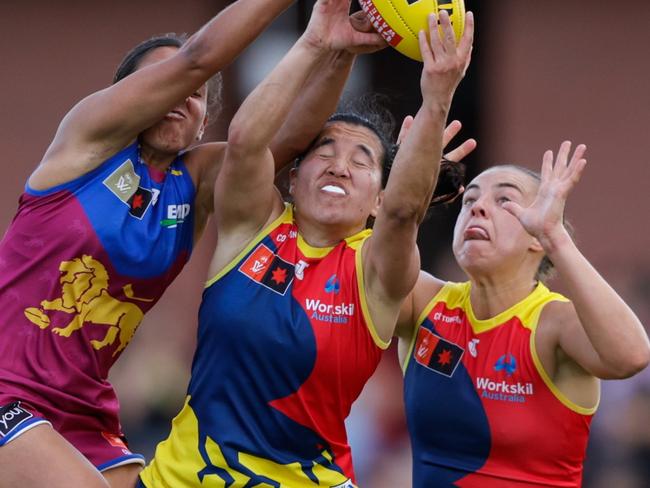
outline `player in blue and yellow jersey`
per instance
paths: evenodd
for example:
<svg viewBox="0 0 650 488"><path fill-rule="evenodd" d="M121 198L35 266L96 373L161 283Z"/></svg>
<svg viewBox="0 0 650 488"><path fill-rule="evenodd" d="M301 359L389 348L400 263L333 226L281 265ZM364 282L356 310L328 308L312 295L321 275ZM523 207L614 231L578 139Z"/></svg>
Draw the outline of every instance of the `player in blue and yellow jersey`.
<svg viewBox="0 0 650 488"><path fill-rule="evenodd" d="M585 146L581 145L570 155L571 143L562 143L554 165L552 151L545 153L541 175L515 165L496 166L480 174L467 186L456 225L453 247L457 261L470 280L464 283L446 283L422 273L410 299L406 301L397 329L405 377L405 397L408 425L413 447L413 487L420 488L456 486L471 488L533 487L580 487L590 423L599 401L599 379L625 378L643 369L650 359L648 337L634 313L580 253L563 225L564 202L583 171ZM553 263L571 300L550 291L541 281Z"/></svg>
<svg viewBox="0 0 650 488"><path fill-rule="evenodd" d="M285 204L273 184L274 160L268 146L308 77L318 73L318 60L332 49L363 44L364 37L345 26L350 0L317 0L307 30L281 62L243 104L230 125L226 158L215 187L215 212L220 241L212 261L200 311L198 341L185 406L173 422L169 438L158 446L153 462L140 474L146 488L209 486L246 487L354 487L355 479L344 423L351 406L375 368L390 339L402 302L417 280L420 262L415 237L436 183L439 164L430 155L441 154L444 126L452 96L469 62L473 31L473 19L469 13L465 34L457 48L448 15L441 14L443 38L438 35L437 19L431 18L430 42L423 31L419 39L425 60L421 83L423 103L396 155L386 187L382 191L382 171L393 155L390 137L368 119L352 113L333 116L291 174L290 191L294 204ZM369 217L376 217L372 231L365 228Z"/></svg>
<svg viewBox="0 0 650 488"><path fill-rule="evenodd" d="M144 314L152 307L186 262L212 208L214 183L226 143L196 145L206 127L208 98L219 94L208 80L237 56L292 0L238 0L186 41L172 36L156 37L136 47L121 64L113 85L82 100L64 118L54 140L27 184L17 213L0 246L0 487L107 487L132 486L144 459L128 450L120 428L117 397L107 378L108 370L129 343ZM334 51L321 59L321 76L308 80L291 127L278 131L272 145L277 162L288 161L294 149L304 150L333 110L355 56L348 52ZM383 45L379 36L368 36L368 43L376 47Z"/></svg>

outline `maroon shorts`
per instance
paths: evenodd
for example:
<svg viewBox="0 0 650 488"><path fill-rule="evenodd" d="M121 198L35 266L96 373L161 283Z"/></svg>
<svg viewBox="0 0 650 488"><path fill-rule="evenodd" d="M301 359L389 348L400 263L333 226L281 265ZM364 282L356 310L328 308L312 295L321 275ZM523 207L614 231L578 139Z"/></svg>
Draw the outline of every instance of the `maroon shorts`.
<svg viewBox="0 0 650 488"><path fill-rule="evenodd" d="M43 408L39 409L28 403L21 401L14 401L0 405L0 447L8 443L30 429L41 424L49 424L89 460L100 471L106 470L123 465L136 463L144 465L144 456L132 453L127 447L125 438L121 432L107 432L94 428L95 420L90 418L88 423L83 422L83 418L78 415L74 415L74 421L63 421L53 412L45 412Z"/></svg>

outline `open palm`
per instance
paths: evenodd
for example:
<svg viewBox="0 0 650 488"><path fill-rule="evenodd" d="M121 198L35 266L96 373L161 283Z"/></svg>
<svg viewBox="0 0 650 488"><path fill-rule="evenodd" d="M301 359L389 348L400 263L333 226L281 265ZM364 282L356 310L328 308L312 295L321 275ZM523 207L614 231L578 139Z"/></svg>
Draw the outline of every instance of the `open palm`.
<svg viewBox="0 0 650 488"><path fill-rule="evenodd" d="M586 149L585 145L577 145L570 159L571 141L564 141L560 147L554 164L554 153L549 150L544 153L541 175L541 180L535 200L529 207L523 207L517 203L511 202L504 203L503 207L517 217L527 232L538 239L543 247L559 232L564 232L563 218L565 203L570 192L579 180L586 164L584 156Z"/></svg>

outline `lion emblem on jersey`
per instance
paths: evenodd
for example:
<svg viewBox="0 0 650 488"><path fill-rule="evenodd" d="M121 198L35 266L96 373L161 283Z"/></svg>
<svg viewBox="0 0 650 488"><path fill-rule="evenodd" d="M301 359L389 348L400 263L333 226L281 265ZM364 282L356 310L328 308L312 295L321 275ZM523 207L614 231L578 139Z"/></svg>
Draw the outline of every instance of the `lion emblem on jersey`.
<svg viewBox="0 0 650 488"><path fill-rule="evenodd" d="M42 301L39 308L33 307L25 309L24 313L27 319L42 329L50 327L50 318L46 312L53 311L64 312L73 315L66 326L51 328L52 333L68 338L74 332L91 323L109 327L103 340L92 340L91 344L96 351L112 344L119 338L119 345L113 355L124 349L133 336L144 315L140 308L133 303L120 301L108 293L109 277L105 267L91 256L83 255L82 257L62 262L59 267L60 273L61 297L50 301L46 300ZM149 302L153 300L134 297L131 284L123 286L125 296L131 299Z"/></svg>

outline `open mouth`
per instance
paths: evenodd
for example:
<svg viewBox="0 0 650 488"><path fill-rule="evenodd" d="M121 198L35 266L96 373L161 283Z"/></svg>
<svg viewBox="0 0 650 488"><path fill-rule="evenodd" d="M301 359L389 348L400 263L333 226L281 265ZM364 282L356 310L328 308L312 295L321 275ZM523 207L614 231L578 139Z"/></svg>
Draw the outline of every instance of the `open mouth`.
<svg viewBox="0 0 650 488"><path fill-rule="evenodd" d="M171 111L165 115L165 118L176 120L184 120L186 117L183 113L177 110L173 110Z"/></svg>
<svg viewBox="0 0 650 488"><path fill-rule="evenodd" d="M338 186L329 184L322 187L321 190L325 192L330 194L341 195L346 195L346 193L344 189Z"/></svg>
<svg viewBox="0 0 650 488"><path fill-rule="evenodd" d="M471 240L490 240L489 235L486 230L481 227L477 226L471 226L466 228L464 232L464 238L466 241Z"/></svg>

